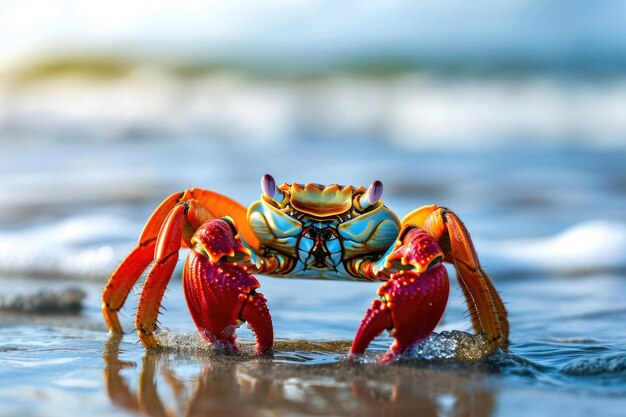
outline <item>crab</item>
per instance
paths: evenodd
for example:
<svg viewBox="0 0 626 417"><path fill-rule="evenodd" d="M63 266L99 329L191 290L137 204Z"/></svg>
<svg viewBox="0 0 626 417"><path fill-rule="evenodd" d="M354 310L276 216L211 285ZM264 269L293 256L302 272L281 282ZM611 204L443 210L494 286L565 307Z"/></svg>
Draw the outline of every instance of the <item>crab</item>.
<svg viewBox="0 0 626 417"><path fill-rule="evenodd" d="M190 248L183 270L183 291L192 319L203 338L220 350L239 353L235 330L246 321L255 334L257 355L271 354L274 340L273 324L265 297L258 291L260 284L252 274L286 277L366 281L384 281L377 292L378 296L367 310L351 346L349 357L353 358L363 354L373 339L386 330L395 340L380 361L384 363L393 361L418 342L429 336L442 318L449 295L449 278L443 262L453 264L467 304L475 333L482 337L490 350L507 349L509 328L506 309L492 282L481 266L469 234L458 216L451 210L431 204L417 209L401 219L382 203L383 184L377 179L368 188L351 186L287 183L277 186L273 177L267 173L261 178L262 197L247 208L227 197L212 191L195 188L170 195L156 209L148 220L135 247L112 273L102 295L102 312L111 333L122 333L118 315L129 293L144 271L152 264L140 294L135 323L139 339L146 348L159 347L155 333L163 295L176 266L180 248Z"/></svg>

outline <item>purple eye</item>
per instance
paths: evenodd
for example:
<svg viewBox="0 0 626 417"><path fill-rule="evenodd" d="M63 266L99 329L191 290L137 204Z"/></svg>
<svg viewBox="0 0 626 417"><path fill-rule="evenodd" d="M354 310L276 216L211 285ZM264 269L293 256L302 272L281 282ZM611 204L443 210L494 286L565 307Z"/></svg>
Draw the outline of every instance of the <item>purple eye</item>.
<svg viewBox="0 0 626 417"><path fill-rule="evenodd" d="M266 174L262 176L261 181L261 187L263 192L267 197L272 198L273 198L276 192L275 180L274 179L270 174Z"/></svg>
<svg viewBox="0 0 626 417"><path fill-rule="evenodd" d="M372 205L379 201L382 196L383 192L383 185L381 181L379 180L375 180L377 181L372 182L367 191L366 194L368 197L368 201L370 205Z"/></svg>
<svg viewBox="0 0 626 417"><path fill-rule="evenodd" d="M383 185L381 181L377 180L370 184L366 192L359 197L359 203L360 207L364 210L371 206L375 204L381 199L383 192Z"/></svg>

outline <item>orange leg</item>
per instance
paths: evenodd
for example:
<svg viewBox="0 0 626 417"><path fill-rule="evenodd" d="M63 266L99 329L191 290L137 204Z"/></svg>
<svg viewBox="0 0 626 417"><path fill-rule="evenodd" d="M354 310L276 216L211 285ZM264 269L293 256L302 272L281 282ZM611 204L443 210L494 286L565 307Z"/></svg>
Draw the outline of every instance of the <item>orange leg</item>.
<svg viewBox="0 0 626 417"><path fill-rule="evenodd" d="M423 207L411 213L403 219L402 225L409 224L423 228L438 241L446 256L445 261L452 263L456 268L459 282L463 291L470 313L474 330L479 334L483 334L492 347L506 349L508 345L509 327L506 310L502 301L489 277L482 268L469 234L464 225L457 215L449 210L432 205Z"/></svg>
<svg viewBox="0 0 626 417"><path fill-rule="evenodd" d="M210 212L212 218L218 218L228 216L232 218L235 222L237 227L237 231L248 245L257 252L260 247L260 242L254 233L247 219L247 208L236 202L220 194L211 191L194 188L187 191L188 195L187 199L193 199L197 201Z"/></svg>
<svg viewBox="0 0 626 417"><path fill-rule="evenodd" d="M118 316L118 312L123 306L131 290L141 275L156 258L155 253L157 237L168 214L177 204L196 199L200 204L196 204L190 207L190 213L187 217L188 221L183 224L183 238L188 241L199 226L210 219L225 216L231 216L238 223L238 228L246 241L251 247L257 249L259 244L258 239L254 236L246 219L246 209L238 203L226 197L211 191L194 188L170 195L157 208L146 223L139 239L138 244L120 264L113 273L106 285L102 295L102 311L109 330L114 333L119 333L123 332Z"/></svg>
<svg viewBox="0 0 626 417"><path fill-rule="evenodd" d="M176 266L182 241L183 226L186 212L185 204L179 204L171 211L163 224L156 243L155 260L143 286L136 315L136 328L141 342L147 347L156 347L157 343L153 335L164 292Z"/></svg>
<svg viewBox="0 0 626 417"><path fill-rule="evenodd" d="M102 295L102 311L109 330L114 333L123 333L120 323L117 312L121 309L131 290L145 269L153 262L155 246L158 233L165 218L185 193L176 193L171 195L160 204L148 220L140 236L138 244L120 264L113 273L107 283Z"/></svg>
<svg viewBox="0 0 626 417"><path fill-rule="evenodd" d="M145 347L156 347L157 343L153 335L157 320L164 292L176 266L179 251L183 242L187 242L187 246L190 246L189 239L184 233L187 229L192 229L192 233L204 223L211 219L213 215L196 200L188 200L177 205L170 211L162 225L157 238L154 256L154 263L147 277L142 290L136 315L136 328L140 339Z"/></svg>

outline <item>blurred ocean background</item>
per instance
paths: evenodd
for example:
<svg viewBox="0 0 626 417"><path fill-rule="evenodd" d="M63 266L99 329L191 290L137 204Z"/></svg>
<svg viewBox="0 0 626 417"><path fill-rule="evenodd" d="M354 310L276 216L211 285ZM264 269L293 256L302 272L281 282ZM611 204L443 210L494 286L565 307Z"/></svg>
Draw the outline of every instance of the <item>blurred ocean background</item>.
<svg viewBox="0 0 626 417"><path fill-rule="evenodd" d="M468 4L397 1L372 3L315 1L206 2L194 1L174 6L165 1L109 2L99 5L63 0L45 1L4 1L0 18L0 126L5 141L34 136L99 143L125 139L200 136L205 140L234 139L246 144L261 143L274 145L327 137L337 141L369 141L409 149L507 146L511 144L553 146L624 147L626 45L623 21L626 6L613 0L585 8L583 2L518 0L496 5L484 1Z"/></svg>
<svg viewBox="0 0 626 417"><path fill-rule="evenodd" d="M312 1L191 1L176 5L166 1L105 2L0 0L0 386L0 415L204 415L425 415L429 416L622 415L626 402L626 274L626 3L518 0L501 3ZM128 333L123 339L109 338L100 311L100 292L110 273L133 246L148 215L166 195L195 186L221 192L246 205L260 197L259 177L267 172L281 182L366 185L379 178L385 185L384 202L401 217L421 205L434 203L454 209L467 224L483 264L508 306L511 324L511 349L477 364L456 363L444 346L455 338L444 332L408 361L385 368L369 363L354 367L345 358L351 339L379 284L260 278L275 324L278 352L273 360L221 358L199 345L183 296L178 272L172 281L162 317L164 351L146 353L131 330L136 296L129 297L122 322ZM471 330L457 284L453 282L449 308L438 331ZM372 359L386 350L392 339L385 335L372 345ZM243 345L254 340L249 330L238 331Z"/></svg>

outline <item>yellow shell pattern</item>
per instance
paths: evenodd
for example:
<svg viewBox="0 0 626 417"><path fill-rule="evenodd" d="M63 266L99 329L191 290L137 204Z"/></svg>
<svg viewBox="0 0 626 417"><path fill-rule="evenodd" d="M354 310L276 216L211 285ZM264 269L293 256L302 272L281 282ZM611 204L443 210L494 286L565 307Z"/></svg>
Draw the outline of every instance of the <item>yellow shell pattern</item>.
<svg viewBox="0 0 626 417"><path fill-rule="evenodd" d="M290 202L293 208L307 214L318 217L325 217L337 215L345 212L352 208L352 200L354 187L350 186L342 186L335 184L327 186L316 184L307 184L303 185L295 183L291 185L285 184L277 188L283 191L289 191L290 195Z"/></svg>

